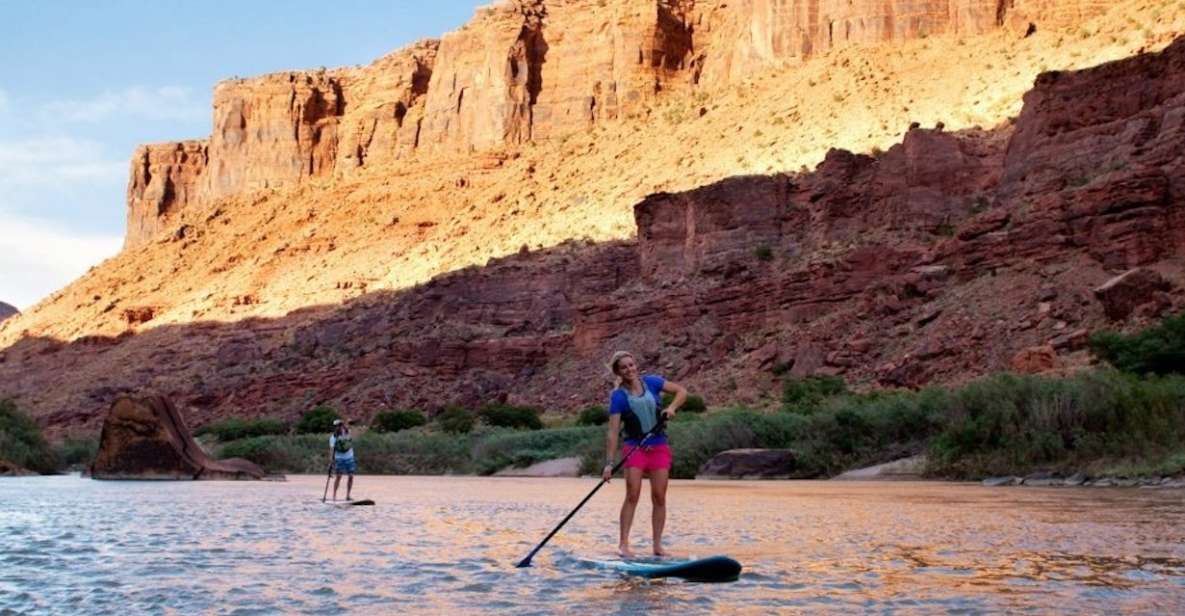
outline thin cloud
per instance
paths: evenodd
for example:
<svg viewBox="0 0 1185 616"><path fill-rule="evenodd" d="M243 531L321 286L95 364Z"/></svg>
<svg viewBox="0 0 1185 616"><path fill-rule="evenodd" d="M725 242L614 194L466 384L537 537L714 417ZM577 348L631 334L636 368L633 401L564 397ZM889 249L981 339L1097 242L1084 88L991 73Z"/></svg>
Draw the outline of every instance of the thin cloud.
<svg viewBox="0 0 1185 616"><path fill-rule="evenodd" d="M99 142L68 137L39 137L34 138L0 142L0 186L47 184L62 182L72 183L83 182L126 182L128 162L107 159Z"/></svg>
<svg viewBox="0 0 1185 616"><path fill-rule="evenodd" d="M167 86L152 88L141 86L132 86L119 91L107 91L88 99L51 101L40 110L41 119L45 121L83 123L97 123L117 116L165 120L188 121L207 117L209 113L206 103L195 98L191 88L179 86Z"/></svg>
<svg viewBox="0 0 1185 616"><path fill-rule="evenodd" d="M48 221L6 216L4 223L4 232L0 234L0 300L24 310L51 293L65 286L86 272L89 268L118 253L124 239L119 236L77 232L61 228Z"/></svg>

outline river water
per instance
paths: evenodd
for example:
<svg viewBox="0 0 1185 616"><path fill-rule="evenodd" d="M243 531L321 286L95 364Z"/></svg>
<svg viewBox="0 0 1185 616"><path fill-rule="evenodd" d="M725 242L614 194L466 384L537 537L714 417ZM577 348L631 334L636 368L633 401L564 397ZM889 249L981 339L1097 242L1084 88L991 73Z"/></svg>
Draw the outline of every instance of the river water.
<svg viewBox="0 0 1185 616"><path fill-rule="evenodd" d="M738 583L718 584L634 580L588 566L582 558L609 558L616 543L616 513L624 487L618 479L601 491L524 570L513 567L596 483L592 479L359 476L354 497L376 499L375 507L338 508L320 504L324 478L297 475L284 482L106 482L63 476L0 479L0 613L127 614L202 614L332 613L345 609L368 613L514 614L547 613L632 614L661 609L670 613L967 613L1031 611L1037 613L1184 613L1185 605L1185 493L1132 489L1032 489L932 483L740 482L673 482L669 500L669 548L683 556L731 555L746 566ZM634 534L636 548L648 548L649 508L645 491Z"/></svg>

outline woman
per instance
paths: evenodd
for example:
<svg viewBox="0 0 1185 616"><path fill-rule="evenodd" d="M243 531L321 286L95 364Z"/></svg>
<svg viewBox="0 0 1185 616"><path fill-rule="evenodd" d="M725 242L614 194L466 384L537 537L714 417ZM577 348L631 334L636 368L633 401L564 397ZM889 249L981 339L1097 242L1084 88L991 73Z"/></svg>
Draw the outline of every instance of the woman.
<svg viewBox="0 0 1185 616"><path fill-rule="evenodd" d="M356 465L349 425L341 419L333 420L334 430L329 439L330 449L330 465L337 472L333 487L333 499L335 502L343 473L348 474L346 500L350 502Z"/></svg>
<svg viewBox="0 0 1185 616"><path fill-rule="evenodd" d="M666 494L672 458L664 429L659 420L659 412L666 419L671 419L686 400L686 388L655 375L640 375L635 357L628 352L618 351L610 358L609 367L616 378L617 386L610 394L606 463L602 476L607 483L611 478L619 433L624 431L623 456L629 455L624 464L627 487L626 495L620 513L620 531L619 554L625 559L633 556L629 543L630 530L640 494L643 475L649 472L652 508L653 554L664 557L667 553L662 546L662 537L666 515ZM669 407L661 411L661 395L664 391L675 395Z"/></svg>

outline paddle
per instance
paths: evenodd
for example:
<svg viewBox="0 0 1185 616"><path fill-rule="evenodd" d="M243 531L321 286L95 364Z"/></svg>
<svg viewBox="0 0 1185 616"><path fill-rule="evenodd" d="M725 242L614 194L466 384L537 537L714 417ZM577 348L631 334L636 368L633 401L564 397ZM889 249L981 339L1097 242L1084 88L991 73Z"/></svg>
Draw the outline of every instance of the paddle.
<svg viewBox="0 0 1185 616"><path fill-rule="evenodd" d="M327 480L325 485L325 489L323 495L322 502L324 503L326 500L328 489L332 476L333 467L333 463L330 463L327 472Z"/></svg>
<svg viewBox="0 0 1185 616"><path fill-rule="evenodd" d="M602 479L592 490L529 554L515 566L519 568L529 567L533 557L597 492L608 480ZM655 434L665 422L665 415L660 415L660 420L650 431L646 433L636 446L626 452L621 459L612 469L610 476L617 472L634 452L641 448L649 438Z"/></svg>

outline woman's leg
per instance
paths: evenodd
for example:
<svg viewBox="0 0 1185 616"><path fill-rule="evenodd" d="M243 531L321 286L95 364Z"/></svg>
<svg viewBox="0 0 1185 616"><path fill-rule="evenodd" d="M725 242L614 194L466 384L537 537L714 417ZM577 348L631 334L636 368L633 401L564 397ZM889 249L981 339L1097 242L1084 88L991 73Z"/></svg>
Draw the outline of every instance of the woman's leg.
<svg viewBox="0 0 1185 616"><path fill-rule="evenodd" d="M655 555L663 556L667 554L662 546L662 538L665 525L666 513L666 496L668 485L669 469L650 470L650 480L652 508L653 551Z"/></svg>
<svg viewBox="0 0 1185 616"><path fill-rule="evenodd" d="M335 469L335 476L333 490L333 500L337 500L336 494L337 495L341 480L341 473Z"/></svg>
<svg viewBox="0 0 1185 616"><path fill-rule="evenodd" d="M625 468L626 494L620 513L620 528L619 555L628 558L634 556L629 546L629 535L634 515L640 495L643 471L641 468Z"/></svg>

